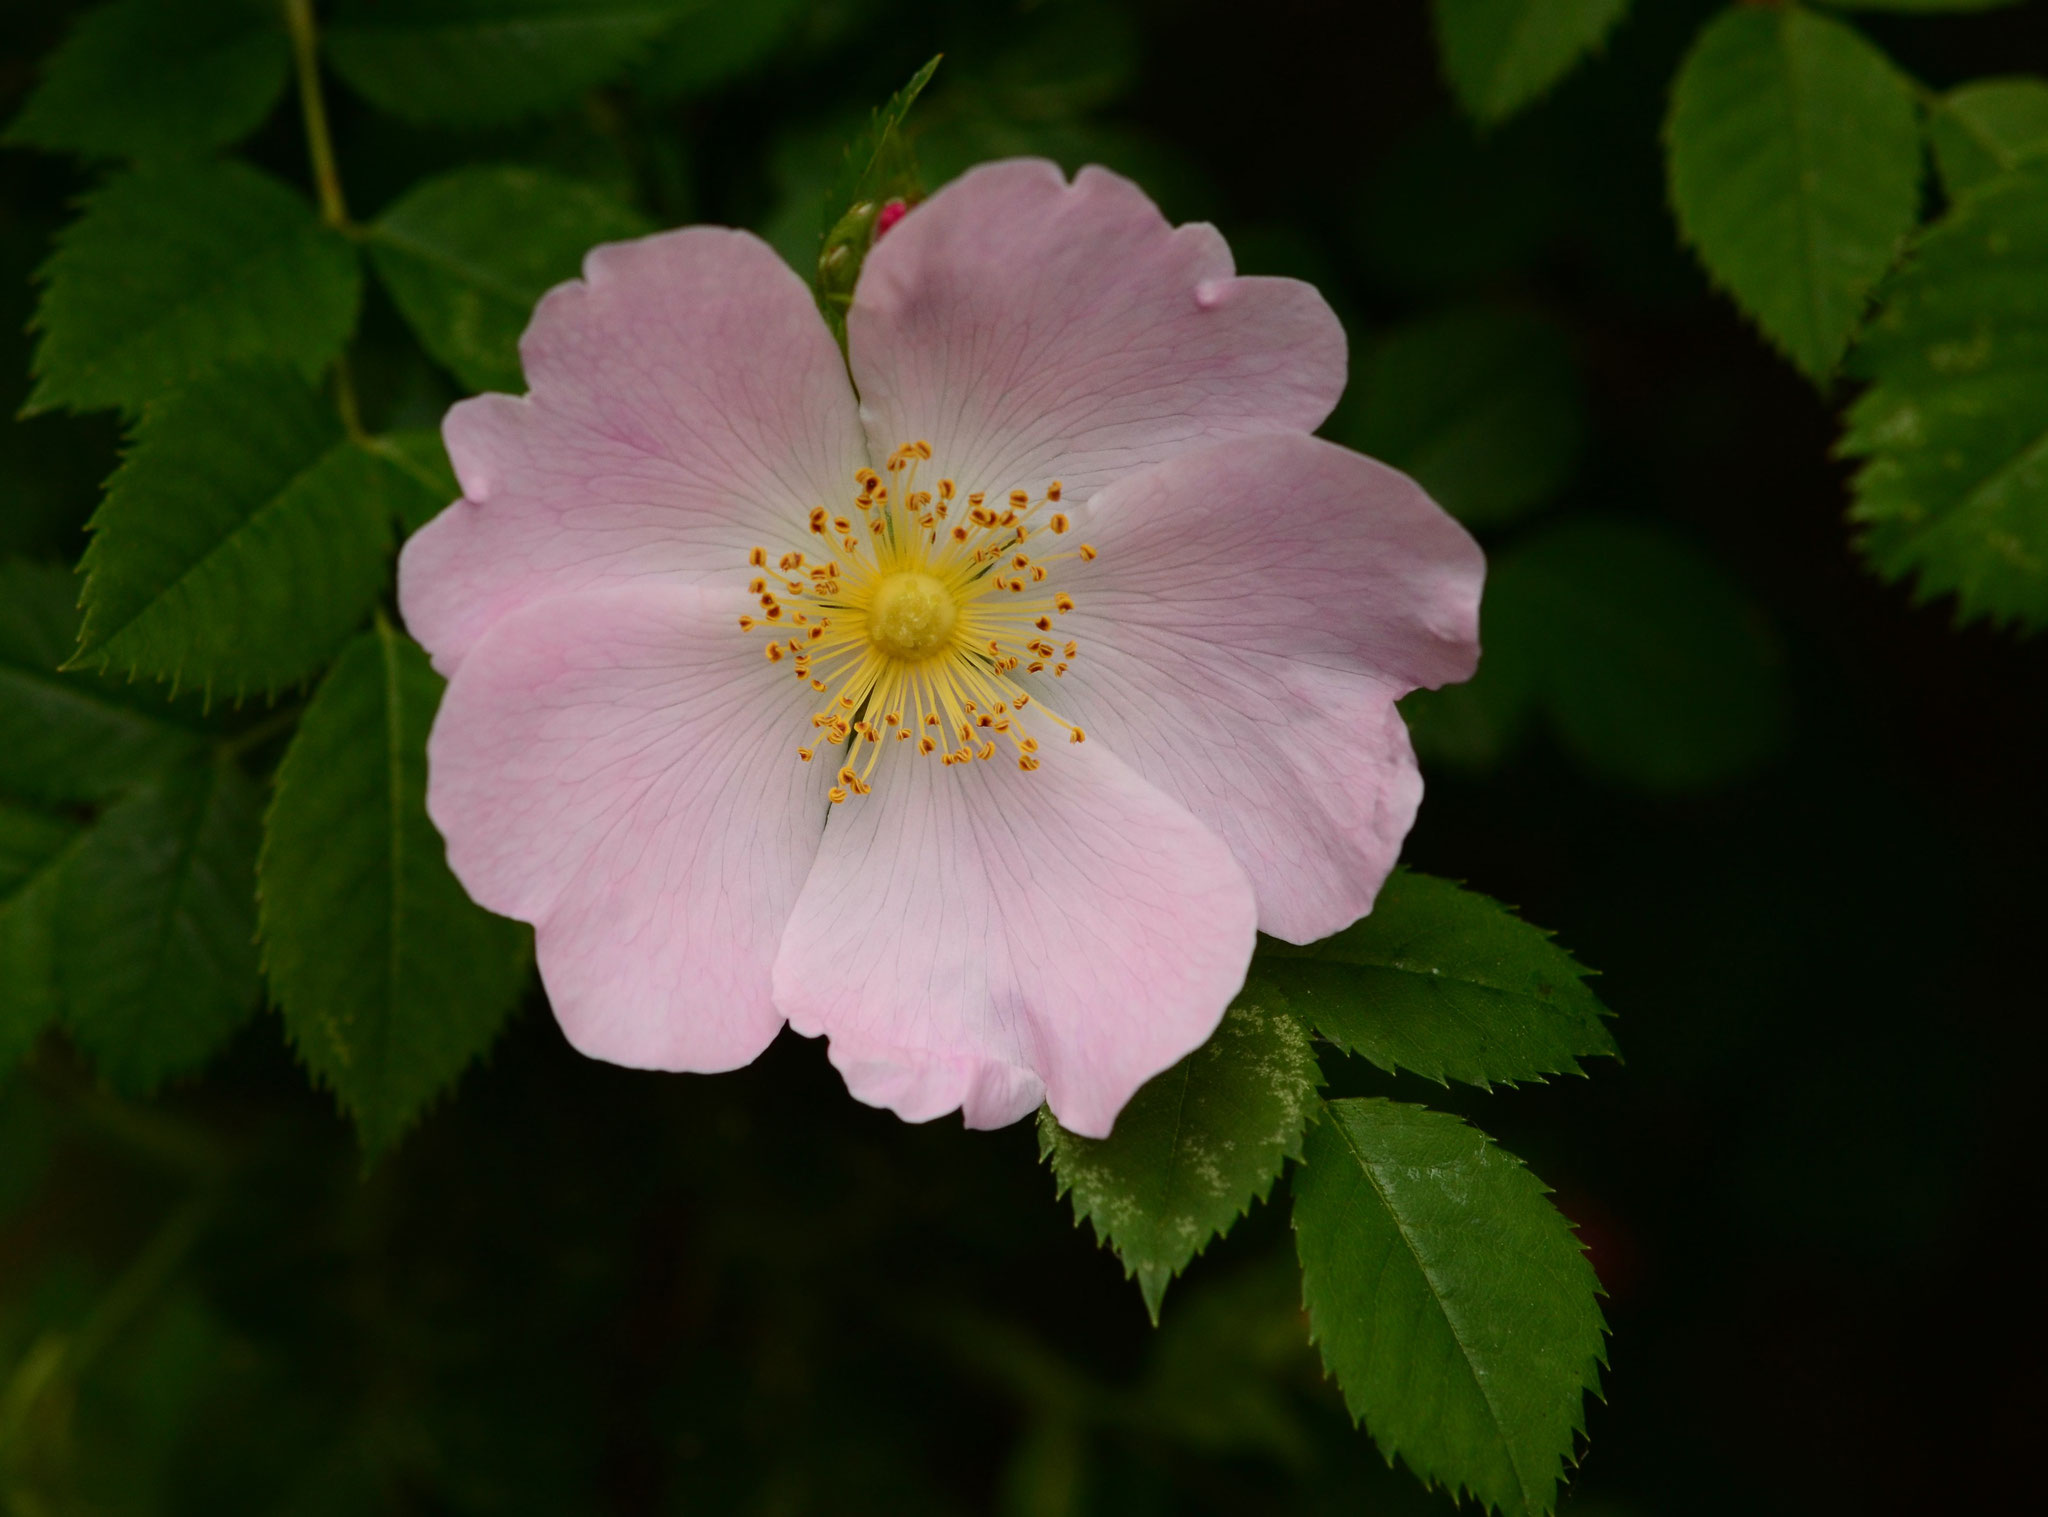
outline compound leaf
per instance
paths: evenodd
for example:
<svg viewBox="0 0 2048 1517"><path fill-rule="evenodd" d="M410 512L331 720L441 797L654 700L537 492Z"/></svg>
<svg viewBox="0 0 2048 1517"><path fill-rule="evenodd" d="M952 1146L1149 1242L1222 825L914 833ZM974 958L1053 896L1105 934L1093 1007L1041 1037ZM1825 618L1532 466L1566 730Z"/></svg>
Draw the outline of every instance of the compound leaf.
<svg viewBox="0 0 2048 1517"><path fill-rule="evenodd" d="M653 228L642 216L598 190L546 171L507 166L464 169L417 185L368 227L372 260L391 297L430 353L473 390L523 390L517 343L538 298L552 286L577 274L584 254L599 243L644 235Z"/></svg>
<svg viewBox="0 0 2048 1517"><path fill-rule="evenodd" d="M1588 53L1598 48L1627 11L1631 0L1432 0L1435 23L1445 73L1462 107L1483 124L1501 121L1545 93Z"/></svg>
<svg viewBox="0 0 2048 1517"><path fill-rule="evenodd" d="M276 5L250 0L117 0L87 13L44 64L42 80L7 131L6 142L93 157L139 157L201 151L231 143L257 128L275 104L289 74L289 49Z"/></svg>
<svg viewBox="0 0 2048 1517"><path fill-rule="evenodd" d="M64 1021L74 1041L112 1085L138 1095L203 1063L254 1011L258 992L253 896L260 807L253 787L231 762L181 764L143 783L103 813L66 861L58 876L55 945L56 978Z"/></svg>
<svg viewBox="0 0 2048 1517"><path fill-rule="evenodd" d="M1884 55L1850 27L1797 6L1727 9L1706 27L1679 71L1666 130L1670 192L1683 234L1713 277L1802 371L1818 382L1830 377L1860 319L1870 290L1892 264L1918 216L1921 152L1911 87Z"/></svg>
<svg viewBox="0 0 2048 1517"><path fill-rule="evenodd" d="M1584 1392L1598 1393L1605 1325L1596 1300L1600 1288L1569 1223L1546 1199L1546 1188L1520 1161L1456 1117L1378 1098L1327 1102L1293 1178L1293 1220L1312 1335L1351 1409L1390 1460L1398 1455L1422 1478L1512 1517L1553 1512L1557 1486L1583 1427Z"/></svg>
<svg viewBox="0 0 2048 1517"><path fill-rule="evenodd" d="M1213 1238L1226 1232L1256 1199L1263 1198L1288 1159L1300 1157L1302 1134L1321 1079L1305 1029L1284 1011L1247 996L1231 1008L1208 1043L1139 1089L1119 1115L1110 1138L1096 1140L1070 1134L1043 1108L1039 1117L1041 1158L1051 1159L1059 1195L1071 1192L1077 1225L1084 1217L1136 1278L1155 1325L1167 1286Z"/></svg>
<svg viewBox="0 0 2048 1517"><path fill-rule="evenodd" d="M227 363L268 359L288 364L310 380L341 350L353 327L360 295L360 268L348 240L320 223L303 196L246 164L224 161L153 165L122 174L86 197L84 214L58 235L56 251L41 273L46 287L34 322L41 334L33 365L37 381L24 412L117 408L133 413L141 404Z"/></svg>
<svg viewBox="0 0 2048 1517"><path fill-rule="evenodd" d="M1482 1087L1580 1071L1578 1060L1617 1052L1601 1005L1584 981L1590 971L1501 903L1448 881L1403 870L1386 881L1370 915L1329 939L1303 947L1263 939L1250 974L1248 995L1271 992L1342 1050L1362 1055L1385 1070L1408 1070L1442 1083L1452 1079Z"/></svg>
<svg viewBox="0 0 2048 1517"><path fill-rule="evenodd" d="M1852 519L1862 527L1860 546L1880 575L1894 579L1912 575L1920 598L1954 594L1960 620L1984 617L2034 630L2048 624L2048 162L2017 169L1971 191L1921 238L1910 261L1887 288L1878 317L1854 357L1855 371L1873 382L1849 410L1841 452L1865 460L1855 479Z"/></svg>
<svg viewBox="0 0 2048 1517"><path fill-rule="evenodd" d="M79 659L96 666L229 690L270 692L313 673L365 617L386 582L394 466L345 438L330 406L288 372L239 369L207 378L149 407L90 527Z"/></svg>
<svg viewBox="0 0 2048 1517"><path fill-rule="evenodd" d="M381 622L346 648L307 709L278 771L275 797L267 815L260 869L260 917L266 978L299 1054L354 1120L367 1154L387 1149L494 1039L524 988L528 955L525 929L473 905L446 866L444 844L425 813L425 740L444 685L417 646Z"/></svg>

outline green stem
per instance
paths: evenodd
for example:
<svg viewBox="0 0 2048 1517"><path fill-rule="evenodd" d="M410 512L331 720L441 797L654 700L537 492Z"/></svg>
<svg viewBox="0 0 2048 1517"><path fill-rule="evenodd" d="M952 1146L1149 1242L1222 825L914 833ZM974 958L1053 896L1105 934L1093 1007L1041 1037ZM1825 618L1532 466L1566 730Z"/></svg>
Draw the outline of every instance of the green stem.
<svg viewBox="0 0 2048 1517"><path fill-rule="evenodd" d="M319 70L318 35L311 0L283 0L285 17L291 37L309 159L323 221L337 231L352 237L359 234L349 215L336 159ZM366 436L346 355L336 359L332 372L335 404L347 434L359 442Z"/></svg>
<svg viewBox="0 0 2048 1517"><path fill-rule="evenodd" d="M239 758L292 728L303 713L303 707L293 706L274 712L264 720L221 741L219 751L223 757L234 760Z"/></svg>
<svg viewBox="0 0 2048 1517"><path fill-rule="evenodd" d="M310 0L284 0L285 14L292 41L309 154L323 219L338 231L353 231L337 168L319 74L317 30Z"/></svg>
<svg viewBox="0 0 2048 1517"><path fill-rule="evenodd" d="M45 1332L22 1359L15 1373L0 1392L0 1452L10 1463L31 1429L36 1410L57 1387L75 1383L138 1315L157 1297L202 1236L218 1205L218 1193L210 1190L197 1195L171 1216L106 1292L83 1324L73 1333Z"/></svg>

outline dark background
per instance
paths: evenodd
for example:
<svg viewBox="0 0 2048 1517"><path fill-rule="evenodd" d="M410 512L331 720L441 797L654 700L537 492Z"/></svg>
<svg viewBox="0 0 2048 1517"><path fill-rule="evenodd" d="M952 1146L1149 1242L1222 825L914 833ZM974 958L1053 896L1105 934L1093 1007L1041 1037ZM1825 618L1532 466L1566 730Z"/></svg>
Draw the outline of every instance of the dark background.
<svg viewBox="0 0 2048 1517"><path fill-rule="evenodd" d="M1529 1160L1583 1227L1610 1298L1611 1374L1566 1511L1622 1513L2004 1510L2036 1499L2048 1344L2038 1247L2040 984L2048 645L1966 628L1861 570L1844 521L1846 467L1829 459L1838 407L1769 353L1679 247L1664 205L1658 134L1668 79L1709 6L1649 1L1555 97L1482 142L1453 117L1421 1L1007 6L873 1L807 6L740 75L678 95L650 77L557 121L485 139L429 135L377 120L335 86L339 154L353 200L370 209L433 167L476 157L530 157L609 178L660 218L771 226L799 244L844 125L939 49L949 58L918 118L933 179L976 157L1033 149L1129 167L1176 216L1216 220L1251 271L1312 273L1363 344L1394 323L1478 298L1559 324L1585 381L1587 448L1551 511L1657 521L1734 576L1779 662L1789 720L1772 752L1723 783L1655 794L1604 778L1540 735L1490 763L1438 766L1408 859L1516 904L1599 970L1627 1062L1546 1087L1453 1093L1324 1061L1336 1089L1390 1091L1465 1111ZM1450 1509L1380 1462L1301 1347L1283 1206L1259 1209L1169 1292L1162 1330L1053 1191L1028 1124L994 1135L906 1125L850 1102L816 1045L787 1035L755 1069L715 1078L634 1075L577 1059L535 999L491 1057L394 1157L363 1177L349 1134L262 1016L209 1074L141 1107L100 1092L56 1040L0 1094L0 1433L31 1342L50 1326L104 1337L70 1412L20 1466L76 1502L20 1512L1400 1512ZM0 425L0 550L71 557L119 438L105 418ZM84 172L13 150L0 156L0 401L24 395L29 279ZM1983 17L1863 17L1869 34L1930 87L2048 63L2048 15L2037 5ZM363 361L390 422L430 418L453 396L372 296ZM74 7L10 5L0 23L0 114L10 115ZM293 105L253 145L260 162L304 182Z"/></svg>

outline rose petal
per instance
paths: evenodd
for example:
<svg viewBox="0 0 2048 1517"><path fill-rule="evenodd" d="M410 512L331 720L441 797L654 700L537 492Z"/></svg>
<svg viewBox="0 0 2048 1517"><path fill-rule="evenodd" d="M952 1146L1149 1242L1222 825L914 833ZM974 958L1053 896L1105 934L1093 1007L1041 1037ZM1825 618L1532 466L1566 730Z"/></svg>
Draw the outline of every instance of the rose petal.
<svg viewBox="0 0 2048 1517"><path fill-rule="evenodd" d="M1368 912L1420 804L1422 784L1395 700L1414 688L1468 679L1477 661L1477 610L1485 563L1477 544L1406 476L1358 454L1305 436L1275 435L1210 446L1123 481L1099 498L1082 529L1099 557L1059 566L1077 606L1057 628L1080 646L1069 673L1042 698L1221 834L1254 882L1262 931L1299 943L1326 936Z"/></svg>
<svg viewBox="0 0 2048 1517"><path fill-rule="evenodd" d="M1038 772L1021 773L1005 760L942 767L935 758L884 753L871 794L835 807L820 854L793 915L775 971L776 1000L796 1031L831 1038L831 1057L857 1098L921 1121L961 1107L969 1126L999 1126L1028 1112L1042 1085L1055 1116L1073 1132L1102 1137L1137 1087L1206 1040L1243 980L1254 938L1252 890L1221 841L1114 756L1091 743L1048 751Z"/></svg>
<svg viewBox="0 0 2048 1517"><path fill-rule="evenodd" d="M1123 474L1212 439L1279 430L1312 430L1329 414L1345 382L1345 340L1339 323L1314 287L1289 279L1235 277L1228 247L1212 226L1172 227L1137 186L1101 168L1084 168L1070 186L1056 164L1013 159L973 169L907 214L867 258L848 317L850 359L871 441L879 455L903 442L928 439L936 450L934 467L972 489L1038 488L1058 477L1076 502Z"/></svg>
<svg viewBox="0 0 2048 1517"><path fill-rule="evenodd" d="M528 398L483 395L455 406L443 430L465 496L408 541L400 562L400 603L408 628L448 673L494 620L541 597L658 575L674 583L723 569L742 573L751 546L809 547L805 524L810 507L852 496L852 474L867 458L841 356L803 284L767 245L744 231L696 227L594 249L581 279L559 286L541 300L520 347L533 393Z"/></svg>
<svg viewBox="0 0 2048 1517"><path fill-rule="evenodd" d="M811 691L763 655L765 636L741 634L734 621L747 604L737 591L644 585L559 597L498 620L453 676L429 741L429 813L448 841L449 865L479 904L535 924L539 968L565 1035L585 1054L634 1067L705 1071L734 1068L755 1058L781 1027L769 984L776 946L823 835L827 765L801 763L795 749L810 738Z"/></svg>

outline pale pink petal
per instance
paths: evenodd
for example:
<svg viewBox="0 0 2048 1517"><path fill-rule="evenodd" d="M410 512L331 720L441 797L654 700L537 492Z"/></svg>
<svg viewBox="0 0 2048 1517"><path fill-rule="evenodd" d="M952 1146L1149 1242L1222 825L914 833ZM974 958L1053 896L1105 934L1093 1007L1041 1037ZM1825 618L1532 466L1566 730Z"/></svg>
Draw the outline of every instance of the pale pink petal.
<svg viewBox="0 0 2048 1517"><path fill-rule="evenodd" d="M775 971L776 1001L797 1031L831 1038L830 1055L856 1097L920 1121L960 1107L971 1126L999 1126L1028 1112L1042 1087L1055 1116L1073 1132L1102 1137L1137 1087L1206 1040L1243 980L1254 939L1252 890L1222 841L1098 744L1062 745L1032 774L1001 760L948 767L913 754L884 754L870 794L835 807L821 852L793 914Z"/></svg>
<svg viewBox="0 0 2048 1517"><path fill-rule="evenodd" d="M1080 527L1100 556L1058 566L1077 603L1058 629L1080 645L1070 672L1041 697L1221 834L1254 882L1262 930L1297 943L1324 937L1365 914L1397 858L1423 788L1395 700L1412 689L1468 679L1477 663L1477 611L1485 561L1475 542L1407 477L1359 454L1304 436L1272 435L1189 452L1107 491Z"/></svg>
<svg viewBox="0 0 2048 1517"><path fill-rule="evenodd" d="M443 433L465 496L410 539L400 560L400 604L408 628L448 673L495 619L545 596L659 576L673 583L716 571L743 575L753 545L805 546L809 508L852 495L851 472L867 460L843 361L804 284L766 244L744 231L694 227L593 250L581 280L560 285L541 300L520 346L532 394L478 396L451 409Z"/></svg>
<svg viewBox="0 0 2048 1517"><path fill-rule="evenodd" d="M1056 164L1013 159L973 169L909 212L868 257L849 314L850 359L870 437L878 453L919 438L935 447L934 468L972 490L1033 489L1059 477L1076 503L1117 477L1207 440L1256 433L1313 429L1329 414L1345 383L1345 340L1339 323L1314 287L1289 279L1235 277L1227 244L1211 225L1171 226L1137 186L1101 168L1084 168L1070 186Z"/></svg>
<svg viewBox="0 0 2048 1517"><path fill-rule="evenodd" d="M558 597L500 619L477 641L452 678L429 742L429 813L448 841L449 865L480 905L535 924L539 970L567 1038L585 1054L634 1067L711 1071L749 1063L781 1027L769 977L778 942L824 832L826 764L802 764L795 750L810 736L811 691L763 654L765 638L735 625L747 602L737 590L644 585Z"/></svg>

